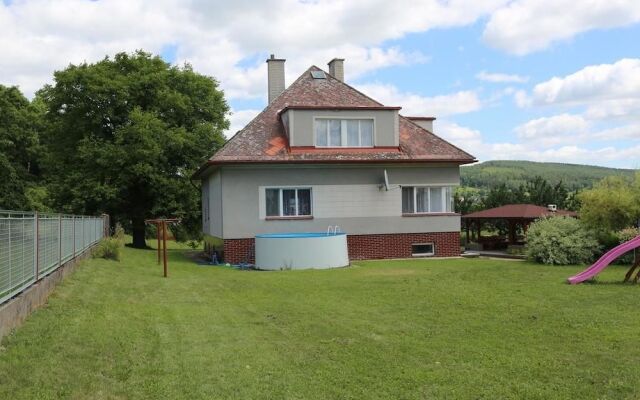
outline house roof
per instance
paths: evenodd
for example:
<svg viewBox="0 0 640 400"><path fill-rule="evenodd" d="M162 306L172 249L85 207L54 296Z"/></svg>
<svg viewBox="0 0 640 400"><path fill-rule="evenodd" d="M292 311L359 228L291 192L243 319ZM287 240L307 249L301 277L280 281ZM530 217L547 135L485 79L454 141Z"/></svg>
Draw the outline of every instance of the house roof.
<svg viewBox="0 0 640 400"><path fill-rule="evenodd" d="M464 215L461 217L467 219L535 219L547 216L566 216L577 217L577 213L572 211L562 210L558 209L557 211L553 212L546 207L530 204L510 204L503 206L480 211Z"/></svg>
<svg viewBox="0 0 640 400"><path fill-rule="evenodd" d="M375 148L375 151L359 151L347 148L336 151L325 151L313 148L291 150L279 116L285 109L399 109L399 107L386 107L355 89L327 73L325 79L313 79L309 71L320 70L317 66L312 66L287 88L250 122L243 129L239 131L196 172L195 177L209 165L224 164L257 163L337 163L360 162L450 162L462 164L476 162L474 157L421 127L407 118L400 116L399 121L399 148Z"/></svg>

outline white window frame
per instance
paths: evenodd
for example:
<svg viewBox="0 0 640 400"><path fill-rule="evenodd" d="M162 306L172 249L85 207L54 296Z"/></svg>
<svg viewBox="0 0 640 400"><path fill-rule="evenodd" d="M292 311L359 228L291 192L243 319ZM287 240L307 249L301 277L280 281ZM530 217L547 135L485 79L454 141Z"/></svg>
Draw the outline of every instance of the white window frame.
<svg viewBox="0 0 640 400"><path fill-rule="evenodd" d="M432 241L427 243L413 243L411 244L412 248L412 256L415 257L421 257L434 256L435 254L435 245ZM413 246L431 246L432 251L428 253L413 253Z"/></svg>
<svg viewBox="0 0 640 400"><path fill-rule="evenodd" d="M264 205L265 207L264 212L265 218L307 218L313 216L313 192L312 187L300 186L293 187L285 186L276 186L272 187L264 187ZM283 191L286 190L295 190L296 214L294 215L284 215L284 210ZM268 215L267 194L266 196L267 190L278 190L279 206L279 215ZM310 213L301 215L299 213L299 208L298 191L300 190L309 190L309 194L310 196L309 201Z"/></svg>
<svg viewBox="0 0 640 400"><path fill-rule="evenodd" d="M314 117L313 130L313 142L315 147L320 148L371 148L375 147L376 137L376 121L375 117L346 117L342 116L338 117L325 116L321 117ZM347 123L348 120L367 120L372 121L372 145L368 146L357 145L357 146L348 146ZM317 120L339 120L341 123L341 146L333 146L329 145L330 140L329 123L327 123L327 129L325 133L327 140L327 146L322 146L318 145L317 130ZM358 140L359 144L362 143L362 132L360 122L358 125Z"/></svg>
<svg viewBox="0 0 640 400"><path fill-rule="evenodd" d="M453 201L453 185L402 185L402 188L411 188L413 197L413 210L409 212L402 211L403 214L414 214L418 215L425 214L451 214L455 213ZM442 203L444 206L444 211L431 211L431 188L438 188L442 189ZM430 209L426 211L417 212L417 190L418 188L427 189L427 202ZM448 203L447 200L447 192L450 192L450 198ZM447 202L450 210L447 212Z"/></svg>

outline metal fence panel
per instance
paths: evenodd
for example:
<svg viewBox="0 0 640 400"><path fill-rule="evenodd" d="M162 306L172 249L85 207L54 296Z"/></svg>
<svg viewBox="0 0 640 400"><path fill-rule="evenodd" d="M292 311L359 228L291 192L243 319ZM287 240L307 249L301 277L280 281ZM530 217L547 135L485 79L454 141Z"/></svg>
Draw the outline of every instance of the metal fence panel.
<svg viewBox="0 0 640 400"><path fill-rule="evenodd" d="M105 233L105 219L101 217L71 216L54 214L41 214L30 212L0 211L0 304L31 285L41 278L52 272L102 239Z"/></svg>

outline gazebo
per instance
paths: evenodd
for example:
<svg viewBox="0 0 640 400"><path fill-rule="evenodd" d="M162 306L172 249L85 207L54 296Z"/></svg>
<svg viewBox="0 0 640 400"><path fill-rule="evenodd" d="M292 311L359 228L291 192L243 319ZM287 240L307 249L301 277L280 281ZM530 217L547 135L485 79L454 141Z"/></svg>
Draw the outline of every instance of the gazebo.
<svg viewBox="0 0 640 400"><path fill-rule="evenodd" d="M503 206L480 211L468 214L462 216L463 225L466 232L466 239L468 244L470 237L470 233L475 227L476 239L480 243L481 235L481 230L484 223L494 221L504 221L508 228L508 244L517 244L517 228L521 227L526 234L528 226L537 219L548 216L562 216L577 217L577 213L573 211L562 210L558 209L553 204L546 207L530 204L510 204Z"/></svg>

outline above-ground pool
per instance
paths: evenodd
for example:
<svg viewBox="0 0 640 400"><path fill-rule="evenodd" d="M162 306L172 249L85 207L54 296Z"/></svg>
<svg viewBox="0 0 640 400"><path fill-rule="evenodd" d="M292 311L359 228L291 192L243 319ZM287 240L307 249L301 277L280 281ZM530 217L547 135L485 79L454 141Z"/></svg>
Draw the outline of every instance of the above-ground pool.
<svg viewBox="0 0 640 400"><path fill-rule="evenodd" d="M275 233L269 234L255 235L255 264L258 269L269 270L294 269L323 269L349 266L347 243L347 235L343 233Z"/></svg>

